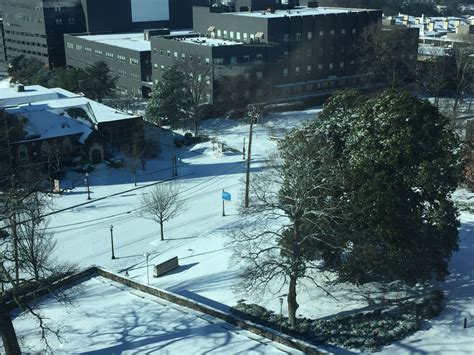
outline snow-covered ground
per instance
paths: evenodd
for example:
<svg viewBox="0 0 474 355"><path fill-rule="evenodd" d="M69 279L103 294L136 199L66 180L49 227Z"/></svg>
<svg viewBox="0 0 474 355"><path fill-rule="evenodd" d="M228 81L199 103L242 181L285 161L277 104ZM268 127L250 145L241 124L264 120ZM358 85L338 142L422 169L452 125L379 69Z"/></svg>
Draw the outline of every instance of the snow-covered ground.
<svg viewBox="0 0 474 355"><path fill-rule="evenodd" d="M81 353L94 354L200 354L212 353L217 354L243 353L248 354L299 354L300 352L243 330L223 321L134 290L101 277L96 277L80 284L80 291L66 290L73 299L72 303L67 307L53 299L47 299L41 306L40 311L53 320L48 325L55 329L59 328L65 340L59 341L54 335L48 338L52 349L61 354ZM20 342L25 344L22 348L23 352L39 353L44 346L41 342L39 326L31 314L21 316L15 320L15 326L21 329Z"/></svg>
<svg viewBox="0 0 474 355"><path fill-rule="evenodd" d="M225 152L221 157L215 153L210 142L196 145L189 151L172 148L171 135L163 135L161 159L148 162L145 172L139 171L139 188L171 176L170 159L174 153L180 158L178 183L185 202L179 215L165 224L165 241L159 240L159 225L142 217L140 198L149 188L126 192L101 200L96 199L134 188L132 173L126 169L116 169L100 164L89 176L93 202L51 216L48 227L58 240L57 257L85 268L93 264L121 273L128 271L131 278L146 282L146 265L144 253L150 253L149 268L174 256L179 256L180 268L166 275L149 281L153 285L222 309L236 304L243 296L233 289L239 270L231 261L231 251L227 245L230 231L237 226L241 218L238 214L245 168L241 153ZM474 239L471 230L474 220L471 214L462 214L461 246L450 264L452 274L444 286L449 294L449 302L442 315L427 325L427 329L387 348L386 353L472 352L474 333ZM326 296L324 292L308 284L301 284L298 291L299 313L307 317L326 317L367 306L364 296L365 291L345 284L330 289L339 301ZM292 128L315 117L320 109L274 114L255 126L252 153L252 173L260 172L267 155L276 149L276 141ZM230 147L241 151L244 137L248 137L248 125L232 120L216 119L203 122L203 132ZM73 188L61 196L52 197L53 208L57 210L87 202L87 193L82 176L70 173L62 183L63 188ZM247 300L257 302L279 313L278 294L261 294ZM221 190L232 193L232 202L226 202L226 216L222 217ZM112 224L116 259L111 261L110 228ZM15 319L15 325L22 335L29 332L24 322ZM462 330L462 319L466 316L471 326ZM30 338L25 338L26 344L30 344Z"/></svg>

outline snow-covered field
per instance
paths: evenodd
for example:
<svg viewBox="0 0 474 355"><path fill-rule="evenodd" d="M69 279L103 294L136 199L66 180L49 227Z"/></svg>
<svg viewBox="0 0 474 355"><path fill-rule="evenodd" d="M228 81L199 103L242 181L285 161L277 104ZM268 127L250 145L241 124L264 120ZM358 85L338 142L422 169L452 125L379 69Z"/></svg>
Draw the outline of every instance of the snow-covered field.
<svg viewBox="0 0 474 355"><path fill-rule="evenodd" d="M228 247L229 231L235 228L241 218L238 214L245 168L241 153L226 152L221 156L216 155L210 142L196 145L190 151L174 149L169 135L162 134L162 152L160 159L149 162L144 172L139 172L139 186L144 186L171 176L170 157L176 153L180 159L178 184L185 203L180 214L165 225L165 241L159 240L159 225L142 217L140 211L140 196L150 188L127 192L95 202L98 198L133 189L133 177L128 169L115 169L101 164L89 175L93 202L51 216L48 227L58 240L57 257L85 268L93 264L121 273L127 271L132 278L146 283L146 265L144 253L150 253L149 266L159 263L175 256L179 256L180 268L158 279L150 278L150 284L222 309L232 306L244 296L233 290L239 269L231 260L231 251ZM449 293L449 302L443 314L426 326L425 330L387 348L385 353L473 353L474 325L474 239L471 229L474 224L474 217L469 214L462 214L461 246L450 264L452 274L443 287ZM339 301L326 296L324 292L308 284L301 284L298 291L299 313L307 317L326 317L367 306L364 296L365 290L343 285L330 288ZM254 174L262 169L266 156L276 149L276 140L297 125L314 118L319 109L274 114L255 126L252 153L252 170ZM203 122L204 132L233 148L241 151L244 137L248 137L248 125L231 120L217 119ZM62 183L63 188L73 188L61 196L52 197L53 208L57 210L87 202L87 193L82 176L70 173ZM262 294L257 298L249 299L279 312L278 294ZM32 328L18 318L14 323L20 335L30 334ZM123 330L117 324L105 332L113 332L118 338L130 329L130 324L123 324ZM226 202L226 216L222 217L222 189L232 194L232 202ZM116 259L111 261L110 228L112 224ZM462 319L468 317L470 327L462 330ZM97 339L87 340L93 343L100 342L102 332L97 332ZM27 346L35 342L26 335L24 340ZM94 334L91 330L83 328L83 336ZM113 346L108 337L104 346ZM128 309L123 309L125 316L130 315ZM78 319L84 327L86 319ZM108 314L98 307L97 312ZM143 320L149 325L150 318Z"/></svg>

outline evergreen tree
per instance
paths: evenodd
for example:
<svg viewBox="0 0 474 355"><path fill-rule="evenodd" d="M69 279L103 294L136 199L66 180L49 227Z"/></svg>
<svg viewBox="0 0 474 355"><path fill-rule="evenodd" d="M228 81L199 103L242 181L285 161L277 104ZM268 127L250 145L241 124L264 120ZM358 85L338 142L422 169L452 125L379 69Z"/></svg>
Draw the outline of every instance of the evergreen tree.
<svg viewBox="0 0 474 355"><path fill-rule="evenodd" d="M343 217L330 247L323 252L326 267L338 274L341 280L358 284L373 281L402 280L410 284L436 277L442 279L448 274L447 263L453 251L457 249L457 212L449 198L459 181L461 163L459 141L449 127L448 119L441 115L435 107L406 93L388 91L373 97L362 97L354 92L347 92L336 95L328 101L318 119L304 128L293 133L289 140L297 134L306 138L302 141L309 147L316 141L325 140L325 144L321 151L321 172L326 176L323 180L331 183L327 197L339 201L337 215Z"/></svg>
<svg viewBox="0 0 474 355"><path fill-rule="evenodd" d="M47 85L50 75L50 71L46 68L42 62L35 58L27 58L22 55L17 57L16 57L11 61L10 66L7 71L12 83L18 83L26 85L31 85L36 84Z"/></svg>
<svg viewBox="0 0 474 355"><path fill-rule="evenodd" d="M77 93L83 92L87 80L85 71L79 68L67 68L69 69L61 68L56 68L53 72L53 76L50 85L53 87L59 87L72 92Z"/></svg>
<svg viewBox="0 0 474 355"><path fill-rule="evenodd" d="M112 76L109 68L105 62L99 61L85 70L85 79L83 83L82 88L84 93L88 98L102 102L104 97L111 94L113 90L116 86L117 77Z"/></svg>
<svg viewBox="0 0 474 355"><path fill-rule="evenodd" d="M188 104L188 95L184 84L186 80L185 74L176 66L173 66L165 71L161 81L153 87L150 99L146 108L145 117L150 121L160 125L165 124L169 125L173 128L182 127L186 125L186 116Z"/></svg>

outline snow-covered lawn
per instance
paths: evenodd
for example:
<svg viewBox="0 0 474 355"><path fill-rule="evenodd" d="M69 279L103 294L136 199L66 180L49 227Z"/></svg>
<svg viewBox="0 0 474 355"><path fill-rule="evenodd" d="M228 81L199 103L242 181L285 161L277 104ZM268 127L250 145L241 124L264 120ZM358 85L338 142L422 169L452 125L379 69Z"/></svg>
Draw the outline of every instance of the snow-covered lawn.
<svg viewBox="0 0 474 355"><path fill-rule="evenodd" d="M58 240L57 255L60 259L75 263L84 268L94 264L116 272L128 272L132 278L146 282L145 252L150 253L150 274L152 265L179 256L180 268L160 278L149 280L153 285L222 309L234 305L243 296L233 290L239 269L231 260L231 252L227 245L230 231L237 226L240 219L238 212L245 168L241 153L225 152L223 156L216 155L210 142L196 145L189 151L172 148L172 141L169 135L162 135L162 157L148 163L145 172L139 172L139 187L171 176L170 159L174 153L181 159L178 181L181 193L186 201L181 214L165 224L165 241L159 241L159 226L140 215L140 197L148 188L132 191L98 201L93 200L133 188L133 177L129 170L100 165L89 175L93 202L52 216L48 227ZM422 331L386 349L386 353L441 352L450 351L454 353L471 352L474 335L474 240L472 230L474 218L471 214L462 214L461 248L453 257L451 264L452 275L443 287L449 292L449 302L445 311ZM301 284L298 291L299 313L307 317L319 318L366 307L363 290L347 285L341 285L330 289L339 301L326 296L324 292L308 284ZM277 148L276 138L280 138L293 127L314 118L319 109L274 114L255 126L252 153L252 169L254 173L264 168L265 157ZM234 149L241 150L244 137L248 138L248 125L231 120L217 119L203 122L203 132ZM51 198L55 210L87 202L87 192L81 175L69 173L61 187L74 187L70 192ZM279 313L278 294L260 294L258 298L249 298ZM222 217L222 189L232 194L232 202L226 202L226 216ZM116 260L111 260L110 225L113 227ZM26 334L25 323L15 319L15 326ZM462 319L466 316L470 325L468 329L462 329ZM124 331L130 326L124 323ZM98 307L97 311L107 314Z"/></svg>
<svg viewBox="0 0 474 355"><path fill-rule="evenodd" d="M67 354L76 353L99 354L222 354L236 353L255 354L298 354L299 352L231 325L223 321L148 295L101 277L96 277L80 284L80 292L66 290L72 297L72 304L67 307L53 299L48 299L41 305L41 312L51 319L49 326L53 328L60 328L63 340L59 341L53 336L49 336L50 346L58 353ZM26 345L21 348L23 352L40 352L43 348L37 323L33 316L26 314L15 319L15 327L22 329L19 333L20 341Z"/></svg>

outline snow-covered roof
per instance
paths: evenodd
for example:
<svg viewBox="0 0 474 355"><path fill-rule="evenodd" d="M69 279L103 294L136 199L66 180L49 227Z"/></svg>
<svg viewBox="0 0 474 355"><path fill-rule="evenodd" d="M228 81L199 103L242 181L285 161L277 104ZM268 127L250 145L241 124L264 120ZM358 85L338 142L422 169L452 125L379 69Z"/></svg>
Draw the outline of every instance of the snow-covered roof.
<svg viewBox="0 0 474 355"><path fill-rule="evenodd" d="M295 7L294 9L288 10L277 10L273 12L266 11L242 12L237 12L225 13L222 15L239 16L253 17L262 18L276 18L285 17L308 16L326 14L350 13L353 12L364 12L368 9L333 7L318 7L314 8L306 7Z"/></svg>
<svg viewBox="0 0 474 355"><path fill-rule="evenodd" d="M149 40L145 40L143 31L139 33L128 33L114 34L92 35L80 35L75 37L94 42L108 45L132 50L142 52L151 50L151 45Z"/></svg>
<svg viewBox="0 0 474 355"><path fill-rule="evenodd" d="M13 87L0 89L0 107L4 107L17 105L25 103L35 102L39 101L52 100L60 99L66 97L72 97L77 95L75 94L59 88L51 89L43 87L39 85L32 85L30 86L25 86L23 91L19 92L17 87Z"/></svg>
<svg viewBox="0 0 474 355"><path fill-rule="evenodd" d="M224 46L241 45L244 43L240 42L226 40L213 38L203 37L190 37L192 38L188 38L180 39L181 42L195 44L203 46Z"/></svg>
<svg viewBox="0 0 474 355"><path fill-rule="evenodd" d="M136 117L60 88L54 88L48 89L41 86L26 86L24 92L14 92L10 89L0 89L0 103L3 96L9 104L4 106L7 112L19 118L27 118L27 123L25 129L27 133L27 140L42 139L46 139L82 133L81 141L83 142L92 131L95 125L102 123L136 118ZM67 110L72 108L81 109L88 118L71 117ZM13 94L24 94L15 99Z"/></svg>
<svg viewBox="0 0 474 355"><path fill-rule="evenodd" d="M302 354L299 351L277 343L208 315L135 290L105 278L96 276L82 281L80 294L71 289L64 289L65 293L74 299L74 307L65 307L53 297L45 298L42 313L55 324L67 325L61 332L63 342L52 340L51 344L54 350L65 354L78 352L111 354L116 353L159 354ZM24 347L33 353L41 352L42 344L35 332L39 329L29 311L15 318L15 329L26 343Z"/></svg>
<svg viewBox="0 0 474 355"><path fill-rule="evenodd" d="M27 120L24 130L26 134L24 141L42 140L59 137L81 134L80 140L82 144L93 131L92 122L88 122L84 119L77 119L73 118L64 110L51 110L42 103L33 103L21 105L15 108L7 108L6 112L18 118Z"/></svg>

